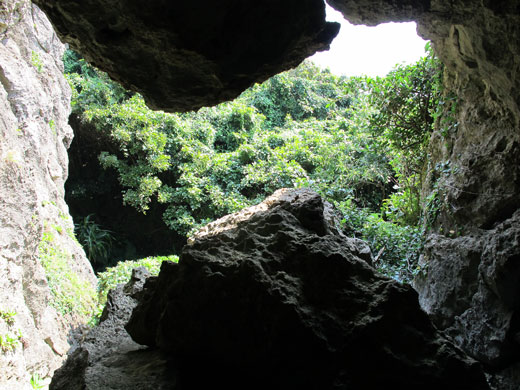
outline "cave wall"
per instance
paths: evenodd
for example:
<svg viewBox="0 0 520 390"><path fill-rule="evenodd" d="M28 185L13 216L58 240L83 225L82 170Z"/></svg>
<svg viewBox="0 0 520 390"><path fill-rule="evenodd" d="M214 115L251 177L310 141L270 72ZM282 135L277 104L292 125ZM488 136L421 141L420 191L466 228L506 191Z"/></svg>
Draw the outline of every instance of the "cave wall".
<svg viewBox="0 0 520 390"><path fill-rule="evenodd" d="M469 354L483 363L492 374L490 382L499 389L517 389L520 382L520 148L520 77L520 4L516 1L353 1L329 0L330 4L341 10L347 18L356 23L374 24L391 20L417 20L419 34L433 42L434 49L445 65L444 81L446 102L445 118L440 120L430 142L426 184L423 192L428 234L420 264L422 269L414 284L419 293L421 304L440 328L445 330Z"/></svg>
<svg viewBox="0 0 520 390"><path fill-rule="evenodd" d="M517 2L504 1L462 6L454 12L450 22L443 25L429 17L420 26L426 37L432 39L438 54L446 65L445 84L447 92L457 97L454 108L456 124L440 123L430 142L429 178L425 191L432 207L431 233L427 239L421 262L424 271L415 283L423 306L441 328L446 330L466 352L485 364L494 375L490 380L499 389L516 389L520 381L520 230L520 81L518 75L520 68L520 7Z"/></svg>
<svg viewBox="0 0 520 390"><path fill-rule="evenodd" d="M519 230L520 185L519 178L519 52L520 6L516 0L329 0L330 4L342 12L352 22L372 25L386 21L417 20L419 34L432 41L436 52L446 66L445 78L446 96L453 95L453 120L440 124L431 139L427 186L423 190L430 215L429 232L422 261L421 277L415 283L422 305L441 329L445 329L464 350L481 361L496 374L492 380L498 388L518 388L519 334L518 308L520 279ZM136 1L92 0L84 2L35 0L50 17L61 38L70 43L96 65L126 85L143 93L151 106L175 110L193 109L233 97L250 84L293 65L316 50L325 49L335 33L335 26L323 23L323 10L318 1L252 2L225 1L212 8L210 2L196 3L200 13L195 17L188 3L153 1L143 10Z"/></svg>
<svg viewBox="0 0 520 390"><path fill-rule="evenodd" d="M68 335L71 326L79 324L83 319L70 314L62 315L51 304L53 298L41 260L42 251L51 258L51 247L59 248L72 273L93 289L96 284L96 279L82 249L72 237L73 225L64 200L64 184L67 174L67 148L71 141L72 131L67 122L70 110L70 89L63 75L61 59L64 48L45 15L28 0L2 0L0 4L0 262L0 334L4 346L11 337L10 347L0 348L0 389L31 389L30 376L37 373L41 378L49 376L62 362L69 348ZM44 235L47 240L41 245Z"/></svg>
<svg viewBox="0 0 520 390"><path fill-rule="evenodd" d="M274 75L297 65L318 50L326 49L339 30L339 24L325 22L325 8L322 0L263 0L251 1L229 0L200 0L196 2L159 0L148 1L145 8L140 0L114 0L54 1L34 0L49 16L61 38L69 43L91 63L106 72L126 88L140 92L150 107L167 111L187 111L233 99L255 82L261 82Z"/></svg>

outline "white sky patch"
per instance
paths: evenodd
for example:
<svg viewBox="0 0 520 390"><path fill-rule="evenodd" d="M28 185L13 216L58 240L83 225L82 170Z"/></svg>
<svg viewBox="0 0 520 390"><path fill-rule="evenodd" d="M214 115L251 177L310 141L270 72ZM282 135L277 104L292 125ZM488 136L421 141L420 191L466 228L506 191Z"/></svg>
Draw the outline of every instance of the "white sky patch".
<svg viewBox="0 0 520 390"><path fill-rule="evenodd" d="M416 62L419 58L425 55L424 48L427 42L418 36L416 32L416 26L415 22L405 23L387 23L372 27L360 25L353 25L343 18L342 14L327 5L327 20L341 23L341 28L337 37L333 40L329 51L320 52L309 58L321 68L329 68L335 75L358 76L364 75L373 76L385 76L397 63L404 63L408 64Z"/></svg>

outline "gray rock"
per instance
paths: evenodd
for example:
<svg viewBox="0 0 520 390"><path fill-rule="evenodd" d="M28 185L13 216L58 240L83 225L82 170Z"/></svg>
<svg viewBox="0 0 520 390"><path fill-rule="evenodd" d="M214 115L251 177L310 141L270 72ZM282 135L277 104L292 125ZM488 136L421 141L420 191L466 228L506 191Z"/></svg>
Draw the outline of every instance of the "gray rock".
<svg viewBox="0 0 520 390"><path fill-rule="evenodd" d="M132 296L140 292L146 278L150 275L144 267L133 269L131 280L125 285L119 285L109 292L104 310L99 325L83 335L79 346L74 350L70 352L66 362L55 374L50 385L50 390L101 390L105 389L120 390L152 390L175 389L176 378L174 369L170 368L166 357L159 351L150 350L132 341L124 328L137 302Z"/></svg>
<svg viewBox="0 0 520 390"><path fill-rule="evenodd" d="M423 263L428 272L417 284L422 302L438 324L449 331L458 344L493 367L498 374L489 379L498 388L518 388L517 317L518 283L516 227L505 228L520 207L520 90L519 65L520 20L517 0L489 1L328 0L354 22L370 24L393 20L417 20L420 35L433 41L436 52L445 64L445 96L458 96L453 123L439 124L430 141L430 158L424 196L433 195L440 205L432 224ZM195 22L188 16L191 9L206 9L202 3L154 2L145 8L133 1L41 1L37 2L44 6L63 36L91 60L133 89L142 89L151 105L159 106L173 97L166 107L184 109L231 98L254 81L299 62L304 56L327 46L334 33L334 27L323 23L323 8L318 1L277 3L277 17L255 18L273 10L260 3L249 19L242 8L228 2L211 3L218 12L196 13L208 16ZM65 147L71 142L62 103L68 94L65 81L53 71L61 66L53 61L61 47L41 15L28 1L3 1L0 12L2 97L0 103L1 116L0 217L0 261L2 302L9 302L30 343L25 351L16 350L13 356L0 356L0 383L15 387L30 370L48 374L67 346L60 330L66 327L55 311L45 306L50 296L43 271L34 253L46 220L65 229L71 222L61 224L59 216L67 214L62 198L62 182L66 175ZM60 236L60 245L68 245L77 271L93 284L93 276L79 248L68 238ZM165 20L179 31L161 30ZM57 130L55 139L49 131L51 118ZM170 7L182 7L184 12L169 14ZM163 17L153 18L158 3ZM55 203L56 207L42 207L42 201ZM302 11L302 17L294 17L295 6ZM251 34L236 33L245 25ZM263 44L251 45L251 35ZM171 41L176 50L165 49ZM284 12L290 12L291 17L283 20Z"/></svg>
<svg viewBox="0 0 520 390"><path fill-rule="evenodd" d="M476 362L468 358L439 333L419 306L415 290L378 274L356 254L364 251L355 247L360 244L332 230L321 197L309 190L279 190L262 204L217 221L201 232L184 248L178 264L164 263L158 277L149 280L126 328L136 342L158 348L179 360L179 384L184 389L196 389L211 385L220 388L370 389L383 387L409 389L469 388L487 389L486 381Z"/></svg>
<svg viewBox="0 0 520 390"><path fill-rule="evenodd" d="M350 22L355 24L374 25L390 21L399 22L412 21L418 19L431 9L431 5L429 0L402 0L398 1L376 0L363 1L355 0L326 0L330 5L342 13Z"/></svg>
<svg viewBox="0 0 520 390"><path fill-rule="evenodd" d="M61 38L83 54L91 62L127 87L140 92L150 107L170 111L185 111L216 104L234 98L253 83L263 81L279 72L294 67L316 51L326 49L339 30L339 24L325 22L324 3L320 0L287 0L280 2L265 0L222 1L172 2L158 0L148 1L144 8L141 2L124 0L97 1L91 0L79 2L34 0L51 19Z"/></svg>
<svg viewBox="0 0 520 390"><path fill-rule="evenodd" d="M419 293L421 305L429 313L436 324L447 332L459 346L474 358L486 364L491 376L498 372L498 378L490 383L501 383L498 389L515 387L518 377L520 338L519 310L520 266L518 260L520 256L520 212L516 212L512 217L492 230L483 230L470 236L451 238L435 235L430 236L420 263L426 270L423 275L415 280L415 287ZM508 375L512 378L508 385L504 384Z"/></svg>
<svg viewBox="0 0 520 390"><path fill-rule="evenodd" d="M376 24L384 21L416 20L419 34L432 41L436 53L445 65L443 78L446 116L438 122L430 141L424 199L433 200L434 207L427 209L429 233L422 262L425 274L415 282L423 306L441 328L446 330L466 352L485 363L490 371L490 381L497 389L520 388L518 331L518 307L520 300L520 284L518 224L518 213L520 209L520 123L520 14L517 1L443 1L327 0L354 23Z"/></svg>
<svg viewBox="0 0 520 390"><path fill-rule="evenodd" d="M81 324L85 319L80 316L61 313L51 305L52 297L45 271L40 260L39 245L44 234L50 239L54 248L59 248L72 274L94 293L96 279L84 252L72 236L73 224L64 201L64 185L67 175L67 148L71 141L72 131L68 124L70 108L70 89L63 75L62 55L64 47L57 37L45 15L28 0L5 0L0 3L0 305L0 311L16 313L12 325L0 319L0 335L9 334L19 339L14 350L0 355L0 389L30 389L30 378L33 373L45 378L61 365L69 348L68 335L70 328Z"/></svg>

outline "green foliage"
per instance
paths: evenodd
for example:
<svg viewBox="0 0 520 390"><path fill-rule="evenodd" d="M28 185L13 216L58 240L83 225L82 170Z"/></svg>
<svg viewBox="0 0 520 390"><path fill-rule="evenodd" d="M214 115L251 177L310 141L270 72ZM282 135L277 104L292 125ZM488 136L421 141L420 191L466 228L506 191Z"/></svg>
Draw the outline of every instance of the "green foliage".
<svg viewBox="0 0 520 390"><path fill-rule="evenodd" d="M72 101L71 99L72 112L81 115L87 107L98 108L121 103L133 95L118 84L114 82L104 73L97 71L76 53L71 50L66 50L63 60L64 63L65 75L72 89Z"/></svg>
<svg viewBox="0 0 520 390"><path fill-rule="evenodd" d="M419 226L403 226L392 221L384 220L379 213L372 213L369 209L356 207L350 199L348 201L336 204L343 214L342 226L347 235L363 239L369 244L375 259L374 266L381 272L401 282L411 282L418 271L418 261L419 253L423 243L423 232Z"/></svg>
<svg viewBox="0 0 520 390"><path fill-rule="evenodd" d="M37 390L45 389L46 387L46 385L44 381L40 376L38 373L33 373L31 377L30 382L32 389Z"/></svg>
<svg viewBox="0 0 520 390"><path fill-rule="evenodd" d="M399 281L404 282L410 282L417 272L418 254L422 246L422 239L423 235L420 228L412 226L402 226L398 224L383 220L379 214L371 214L367 219L363 227L363 239L366 240L376 256L376 263L374 264L379 271L390 276Z"/></svg>
<svg viewBox="0 0 520 390"><path fill-rule="evenodd" d="M154 202L163 206L163 220L169 228L184 236L211 220L259 202L280 187L311 187L345 212L345 229L350 234L367 239L376 255L382 250L380 269L401 280L409 280L413 272L421 234L413 226L417 225L421 215L420 191L427 144L437 112L434 105L440 101L440 67L429 48L429 54L415 65L399 66L385 78L338 77L307 62L292 70L275 76L262 84L251 87L236 100L194 113L170 114L148 110L141 96L126 91L90 66L75 53L68 51L64 58L67 75L73 89L73 110L82 120L90 123L104 145L99 154L99 163L103 168L116 171L123 190L123 202L145 213Z"/></svg>
<svg viewBox="0 0 520 390"><path fill-rule="evenodd" d="M167 261L178 262L178 257L174 255L169 256L163 256L149 257L133 261L120 261L116 266L107 268L104 272L98 273L98 304L93 316L90 321L90 325L96 325L98 322L105 304L106 302L108 292L119 284L123 284L129 282L133 268L144 267L153 275L158 275L162 262Z"/></svg>
<svg viewBox="0 0 520 390"><path fill-rule="evenodd" d="M178 262L178 256L171 255L169 256L161 256L149 257L137 260L130 261L130 260L118 262L116 266L107 268L104 272L98 273L98 291L101 303L102 302L106 301L106 296L109 290L115 287L119 284L128 282L129 279L134 268L144 267L153 275L158 275L162 262L167 261Z"/></svg>
<svg viewBox="0 0 520 390"><path fill-rule="evenodd" d="M31 54L31 63L36 69L38 73L41 73L43 69L43 63L39 55L39 54L34 51L32 51Z"/></svg>
<svg viewBox="0 0 520 390"><path fill-rule="evenodd" d="M49 304L63 315L69 314L85 319L89 318L96 303L96 295L94 290L88 281L82 280L78 274L73 270L71 262L72 258L70 254L58 245L56 238L52 229L47 226L38 247L39 257L41 263L45 271L52 298Z"/></svg>
<svg viewBox="0 0 520 390"><path fill-rule="evenodd" d="M15 350L20 344L19 340L22 336L17 336L10 333L5 333L7 334L0 334L0 350L4 353L11 352Z"/></svg>
<svg viewBox="0 0 520 390"><path fill-rule="evenodd" d="M432 132L441 92L441 64L435 57L431 48L428 43L427 48L428 54L415 64L404 66L398 66L384 78L379 78L369 81L370 91L370 104L376 108L369 121L374 132L383 136L394 157L390 162L397 176L396 193L388 199L385 205L392 218L405 224L415 224L419 222L421 214L420 191L422 187L429 138Z"/></svg>
<svg viewBox="0 0 520 390"><path fill-rule="evenodd" d="M9 310L0 310L0 318L5 324L7 329L6 333L0 335L0 349L4 354L6 353L15 351L20 344L20 340L22 339L22 335L19 329L14 328L16 312Z"/></svg>
<svg viewBox="0 0 520 390"><path fill-rule="evenodd" d="M114 240L112 232L103 228L94 221L92 213L81 221L75 224L75 235L85 251L87 256L93 265L105 265L109 260L110 251Z"/></svg>
<svg viewBox="0 0 520 390"><path fill-rule="evenodd" d="M49 126L53 135L56 135L56 127L55 122L52 118L49 122Z"/></svg>
<svg viewBox="0 0 520 390"><path fill-rule="evenodd" d="M243 95L247 102L253 106L266 117L264 127L270 129L274 127L282 127L289 118L296 121L302 121L312 118L323 120L328 118L337 110L344 109L350 105L352 97L345 88L349 81L345 78L335 76L327 70L322 70L311 63L305 61L301 66L273 77L264 83L253 87Z"/></svg>
<svg viewBox="0 0 520 390"><path fill-rule="evenodd" d="M0 310L0 319L2 319L8 326L12 326L14 324L14 320L17 313L13 311L7 310Z"/></svg>

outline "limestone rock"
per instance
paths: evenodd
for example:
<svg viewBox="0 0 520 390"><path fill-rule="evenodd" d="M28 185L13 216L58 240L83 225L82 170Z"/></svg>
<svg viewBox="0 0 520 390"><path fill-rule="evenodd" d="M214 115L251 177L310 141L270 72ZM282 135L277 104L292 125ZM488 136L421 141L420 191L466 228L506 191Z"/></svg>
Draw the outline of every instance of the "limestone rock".
<svg viewBox="0 0 520 390"><path fill-rule="evenodd" d="M16 1L7 0L0 3L0 276L0 312L13 314L12 324L0 318L0 336L15 338L14 349L0 352L0 389L30 389L29 379L33 373L46 378L61 364L69 347L68 336L71 327L79 324L81 320L77 316L63 315L51 305L52 295L41 259L42 242L44 237L66 256L67 265L81 283L94 291L96 279L82 249L72 237L73 225L64 200L64 184L67 174L67 147L71 142L72 131L68 125L70 90L63 74L61 59L64 48L43 13L28 0Z"/></svg>
<svg viewBox="0 0 520 390"><path fill-rule="evenodd" d="M453 337L456 343L476 359L484 363L490 372L497 373L500 379L492 380L501 383L498 389L517 389L519 360L518 351L520 347L520 325L518 321L520 305L520 265L518 261L520 257L520 212L516 212L513 217L491 230L456 238L449 238L438 235L431 235L425 246L425 251L419 264L425 268L424 274L415 280L415 286L419 293L421 304L440 328ZM506 376L511 376L511 381L507 384Z"/></svg>
<svg viewBox="0 0 520 390"><path fill-rule="evenodd" d="M252 84L295 66L318 50L326 50L339 29L339 24L325 22L324 4L321 0L249 1L222 0L218 1L206 0L197 2L153 0L143 5L140 1L117 0L104 1L92 0L77 2L67 1L35 1L51 19L61 38L83 54L88 60L128 88L141 92L150 108L172 111L185 111L216 104L235 97Z"/></svg>
<svg viewBox="0 0 520 390"><path fill-rule="evenodd" d="M198 389L207 386L226 388L370 389L375 388L427 389L456 388L487 389L486 381L476 362L468 358L439 333L419 306L416 293L412 288L377 274L371 266L356 254L365 252L359 244L331 229L324 205L319 196L309 190L279 190L262 204L213 223L184 248L178 264L164 262L159 276L147 281L139 302L126 328L136 342L158 348L178 359L180 389Z"/></svg>
<svg viewBox="0 0 520 390"><path fill-rule="evenodd" d="M516 330L518 293L514 286L518 279L515 257L519 250L513 228L507 227L520 207L520 77L520 14L517 0L497 1L328 0L353 22L371 24L394 20L417 20L419 34L433 41L435 50L445 65L445 93L455 111L453 120L440 125L432 137L425 196L440 205L434 213L423 264L427 272L417 284L423 305L441 327L446 328L462 347L500 372L489 381L500 388L518 388L518 351ZM323 23L323 7L316 1L287 1L274 7L265 1L254 2L206 2L193 5L188 2L148 2L146 8L134 1L40 1L61 33L77 49L128 87L142 91L152 106L186 109L230 98L251 83L299 62L307 54L326 47L335 31ZM26 259L34 248L34 235L43 230L42 225L32 226L19 202L3 195L25 190L23 199L36 199L36 193L31 186L40 171L16 173L16 162L40 149L39 135L48 133L30 126L18 127L12 119L4 119L6 139L15 139L16 129L29 132L36 141L30 148L20 149L2 140L2 156L11 163L2 168L2 200L9 212L2 221L0 250L10 259ZM28 64L31 56L27 49L13 48L11 32L23 17L20 11L27 2L2 2L0 26L8 52L2 56L2 67L15 61ZM41 271L29 271L25 280L38 280L27 290L31 307L38 307L37 291L45 288ZM38 162L50 179L59 178L64 165L51 160ZM2 104L6 111L22 89L5 84L6 75L0 75L5 91L12 91ZM14 260L1 266L11 280L18 280L22 268ZM50 118L47 109L41 119L27 123L43 123ZM24 113L29 105L15 104L16 112ZM197 13L198 21L194 22L192 7L209 11ZM42 95L32 92L33 100L39 103ZM35 77L28 72L23 78L30 81ZM31 24L19 30L31 33ZM153 18L158 8L162 16ZM160 29L165 25L177 30ZM176 93L168 88L176 84ZM502 239L493 242L493 234Z"/></svg>
<svg viewBox="0 0 520 390"><path fill-rule="evenodd" d="M375 25L386 22L403 22L416 20L426 12L430 10L430 0L401 0L397 1L379 0L360 1L358 0L326 0L330 5L339 11L352 23L356 24Z"/></svg>
<svg viewBox="0 0 520 390"><path fill-rule="evenodd" d="M519 388L520 369L518 312L520 271L518 266L519 242L518 238L520 199L520 79L516 76L520 65L520 15L517 1L494 2L486 1L452 3L432 2L432 7L438 14L425 15L419 23L419 30L434 42L436 51L446 66L444 81L448 104L455 114L449 122L439 124L430 141L430 158L424 194L439 206L432 214L431 232L422 261L427 272L415 282L423 306L441 328L446 330L465 352L484 363L490 374L490 382L498 390Z"/></svg>
<svg viewBox="0 0 520 390"><path fill-rule="evenodd" d="M69 353L67 361L55 374L50 385L50 390L101 390L105 389L120 390L154 390L173 389L175 385L175 378L167 363L167 359L158 351L147 350L132 341L124 328L137 302L133 297L142 289L145 279L149 274L145 268L138 268L133 270L131 280L125 285L119 285L109 292L106 305L99 325L90 331L86 330L81 339L80 345Z"/></svg>
<svg viewBox="0 0 520 390"><path fill-rule="evenodd" d="M499 376L489 381L499 389L517 389L520 385L518 331L518 312L520 271L518 264L519 243L515 232L520 206L520 79L520 15L518 1L444 1L327 0L330 4L343 12L346 18L355 23L376 24L384 21L413 20L417 21L419 34L432 41L436 53L445 65L444 84L444 105L451 114L437 125L430 141L426 183L423 197L430 201L430 231L423 258L424 275L416 281L421 303L441 328L446 329L466 352L487 364Z"/></svg>

